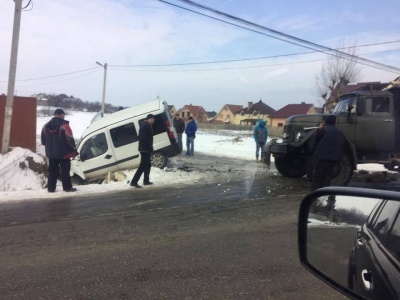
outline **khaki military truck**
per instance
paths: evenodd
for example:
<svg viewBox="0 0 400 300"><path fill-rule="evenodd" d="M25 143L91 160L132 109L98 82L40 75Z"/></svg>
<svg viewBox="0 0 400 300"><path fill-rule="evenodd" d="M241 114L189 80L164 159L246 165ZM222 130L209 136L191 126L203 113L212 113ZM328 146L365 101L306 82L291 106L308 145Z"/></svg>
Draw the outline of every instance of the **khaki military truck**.
<svg viewBox="0 0 400 300"><path fill-rule="evenodd" d="M336 126L342 130L346 139L343 159L335 167L332 185L346 185L352 177L353 171L357 169L357 164L370 163L384 164L387 168L397 170L400 165L398 159L400 152L400 77L383 91L360 91L343 95L337 99L337 105L332 113L337 117ZM313 115L295 115L286 120L281 141L274 140L269 146L270 152L274 157L276 169L284 176L294 178L306 175L310 178L313 168L313 153L315 133L318 127L326 118L328 114L315 114Z"/></svg>

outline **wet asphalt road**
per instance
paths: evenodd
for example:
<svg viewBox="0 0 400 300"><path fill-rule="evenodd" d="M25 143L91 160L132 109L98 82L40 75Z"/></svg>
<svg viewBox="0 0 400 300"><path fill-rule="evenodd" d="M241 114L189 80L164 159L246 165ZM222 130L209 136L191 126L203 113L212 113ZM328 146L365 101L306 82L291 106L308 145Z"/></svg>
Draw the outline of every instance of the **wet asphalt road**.
<svg viewBox="0 0 400 300"><path fill-rule="evenodd" d="M179 158L173 163L190 171L194 168L204 170L207 177L191 185L183 184L160 188L155 185L138 190L132 190L75 198L71 196L61 199L7 203L0 205L0 299L303 299L342 299L343 297L307 272L299 263L297 251L297 214L300 201L307 192L308 184L304 178L296 179L282 178L273 168L269 172L260 164L238 161L228 161L218 158L197 156L193 158Z"/></svg>

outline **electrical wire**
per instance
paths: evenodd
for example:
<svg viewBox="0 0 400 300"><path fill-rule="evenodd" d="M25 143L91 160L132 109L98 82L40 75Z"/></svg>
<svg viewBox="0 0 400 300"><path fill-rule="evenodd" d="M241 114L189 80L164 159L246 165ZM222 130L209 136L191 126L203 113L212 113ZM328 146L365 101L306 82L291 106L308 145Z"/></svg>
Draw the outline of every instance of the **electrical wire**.
<svg viewBox="0 0 400 300"><path fill-rule="evenodd" d="M197 3L190 0L177 0L186 4L220 15L224 17L249 26L255 27L262 30L275 34L271 35L243 26L242 26L216 18L172 3L164 0L157 0L160 2L199 14L234 26L243 28L247 30L262 34L270 37L276 39L305 48L325 53L332 56L353 60L354 60L361 64L375 68L391 72L398 74L400 72L400 68L384 64L347 53L328 47L286 34L282 32L257 24L232 15L223 12ZM273 35L281 36L285 38L278 37Z"/></svg>

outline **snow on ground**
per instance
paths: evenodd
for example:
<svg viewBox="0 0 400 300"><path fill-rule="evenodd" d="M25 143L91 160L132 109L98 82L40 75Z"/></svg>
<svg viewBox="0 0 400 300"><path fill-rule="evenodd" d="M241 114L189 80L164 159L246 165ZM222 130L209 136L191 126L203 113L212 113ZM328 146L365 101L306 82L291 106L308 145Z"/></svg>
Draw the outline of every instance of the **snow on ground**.
<svg viewBox="0 0 400 300"><path fill-rule="evenodd" d="M47 181L47 178L25 167L26 163L25 161L26 157L32 157L32 161L38 163L38 168L40 168L40 162L44 156L44 148L40 142L40 133L43 125L51 119L51 116L39 116L37 119L37 153L33 153L29 150L20 148L16 148L4 155L0 155L0 201L26 200L33 198L54 198L66 196L66 193L62 191L61 182L58 182L56 193L49 194L43 187ZM196 135L195 144L195 153L227 157L252 161L255 159L255 146L251 131L213 131L199 130ZM152 167L150 179L155 182L157 186L169 185L172 181L178 183L185 183L192 184L207 175L194 171L189 173L184 171L176 170L172 172L165 171ZM78 141L84 129L86 129L95 113L83 112L67 111L66 120L70 121L70 125L72 129L75 139ZM108 184L91 184L77 187L78 191L73 195L82 195L90 193L100 193L115 190L132 189L126 182L112 182ZM375 164L369 164L360 166L363 169L372 171L384 169L383 166ZM125 171L128 179L132 178L135 170ZM184 135L183 140L184 152L186 140Z"/></svg>
<svg viewBox="0 0 400 300"><path fill-rule="evenodd" d="M43 175L39 175L33 171L27 168L21 169L20 164L26 164L25 160L27 156L32 157L35 162L39 162L43 159L44 153L44 148L40 143L40 135L43 125L50 120L51 116L37 117L37 153L33 153L29 150L20 148L16 148L12 151L4 155L0 155L0 201L25 200L32 198L54 198L66 196L62 189L61 182L58 182L56 192L50 194L43 187L47 180ZM255 146L251 131L226 131L212 132L199 130L196 135L195 144L195 154L209 154L217 156L231 157L255 161ZM194 171L189 173L181 170L174 170L174 172L170 172L156 168L152 168L150 177L156 186L168 185L172 182L179 183L193 183L207 175ZM79 140L82 132L89 124L95 113L81 112L67 112L66 120L70 121L70 125L76 140ZM108 184L92 184L81 186L77 186L78 191L73 193L75 195L82 195L90 193L99 193L116 190L132 189L127 182L112 182ZM128 179L132 178L135 170L125 171ZM184 153L186 149L185 144L187 140L183 136Z"/></svg>

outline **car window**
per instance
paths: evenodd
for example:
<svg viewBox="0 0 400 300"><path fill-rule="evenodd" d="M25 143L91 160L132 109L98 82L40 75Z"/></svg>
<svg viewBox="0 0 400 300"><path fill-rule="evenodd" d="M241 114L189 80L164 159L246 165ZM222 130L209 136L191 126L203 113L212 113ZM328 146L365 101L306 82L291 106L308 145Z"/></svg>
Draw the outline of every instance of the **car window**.
<svg viewBox="0 0 400 300"><path fill-rule="evenodd" d="M100 134L90 137L83 145L80 152L80 156L82 160L88 160L101 155L105 153L108 149L106 138L104 133L100 133Z"/></svg>
<svg viewBox="0 0 400 300"><path fill-rule="evenodd" d="M386 248L391 252L393 256L395 256L397 260L400 260L400 217L398 213L390 234L387 241Z"/></svg>
<svg viewBox="0 0 400 300"><path fill-rule="evenodd" d="M162 133L167 132L167 129L164 121L161 114L157 114L159 115L155 115L154 120L154 124L152 125L153 131L153 135L161 134ZM143 126L142 125L145 120L146 119L141 119L143 120L139 120L139 126Z"/></svg>
<svg viewBox="0 0 400 300"><path fill-rule="evenodd" d="M138 142L138 135L135 127L133 123L129 123L121 126L120 126L110 129L110 133L111 137L114 147L119 147L136 142L137 140Z"/></svg>
<svg viewBox="0 0 400 300"><path fill-rule="evenodd" d="M366 98L366 108L367 106L366 113L368 114L385 113L389 113L390 103L390 102L389 98L385 97L375 97L371 98Z"/></svg>
<svg viewBox="0 0 400 300"><path fill-rule="evenodd" d="M379 240L383 243L386 241L387 236L388 232L392 225L395 214L397 214L399 204L397 202L393 201L387 201L384 205L378 216L375 221L372 228L372 231Z"/></svg>

